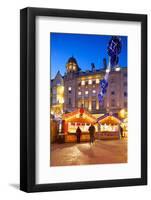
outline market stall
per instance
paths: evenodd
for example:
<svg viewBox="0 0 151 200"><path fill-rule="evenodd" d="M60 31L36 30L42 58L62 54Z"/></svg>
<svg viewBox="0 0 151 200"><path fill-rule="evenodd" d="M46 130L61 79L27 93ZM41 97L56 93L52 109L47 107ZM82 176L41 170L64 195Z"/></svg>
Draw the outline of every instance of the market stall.
<svg viewBox="0 0 151 200"><path fill-rule="evenodd" d="M50 142L53 143L57 141L57 134L58 126L57 121L51 119L50 122Z"/></svg>
<svg viewBox="0 0 151 200"><path fill-rule="evenodd" d="M99 125L98 138L101 139L120 139L121 137L121 127L120 125L121 121L116 117L112 115L107 114L102 117L98 119L98 127Z"/></svg>
<svg viewBox="0 0 151 200"><path fill-rule="evenodd" d="M129 137L128 136L128 118L127 118L123 119L123 120L121 124L122 129L123 129L122 133L122 137L125 138Z"/></svg>
<svg viewBox="0 0 151 200"><path fill-rule="evenodd" d="M62 128L63 132L65 136L65 142L76 142L77 140L76 131L78 127L81 129L81 136L80 141L89 141L90 139L89 132L88 130L91 123L95 123L96 122L96 118L86 111L84 109L82 113L81 114L80 109L78 109L70 113L64 114L62 118L63 119ZM97 126L96 127L97 129Z"/></svg>

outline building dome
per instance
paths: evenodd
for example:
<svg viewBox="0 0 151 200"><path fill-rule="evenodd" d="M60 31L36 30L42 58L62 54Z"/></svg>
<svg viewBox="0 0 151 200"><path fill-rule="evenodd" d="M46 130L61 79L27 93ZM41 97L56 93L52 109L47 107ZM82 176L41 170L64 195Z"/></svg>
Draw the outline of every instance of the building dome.
<svg viewBox="0 0 151 200"><path fill-rule="evenodd" d="M77 64L77 61L76 60L73 56L69 58L67 63L73 63Z"/></svg>
<svg viewBox="0 0 151 200"><path fill-rule="evenodd" d="M67 71L68 72L76 72L80 70L80 69L76 60L73 56L69 58L66 65Z"/></svg>

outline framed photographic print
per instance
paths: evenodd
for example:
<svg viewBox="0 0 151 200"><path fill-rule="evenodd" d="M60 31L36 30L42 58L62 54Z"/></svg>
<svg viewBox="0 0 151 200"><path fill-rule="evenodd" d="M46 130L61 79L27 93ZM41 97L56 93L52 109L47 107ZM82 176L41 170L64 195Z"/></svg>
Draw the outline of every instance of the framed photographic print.
<svg viewBox="0 0 151 200"><path fill-rule="evenodd" d="M143 185L147 185L147 16L140 14L130 14L84 11L40 8L26 8L21 10L20 15L20 128L20 189L27 192L53 191L60 190L81 189Z"/></svg>

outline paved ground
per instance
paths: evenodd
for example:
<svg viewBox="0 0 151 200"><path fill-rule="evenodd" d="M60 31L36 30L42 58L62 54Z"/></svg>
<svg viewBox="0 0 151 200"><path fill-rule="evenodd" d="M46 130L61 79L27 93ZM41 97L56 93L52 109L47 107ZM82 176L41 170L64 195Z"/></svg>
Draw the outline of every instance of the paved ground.
<svg viewBox="0 0 151 200"><path fill-rule="evenodd" d="M93 164L97 164L118 163L123 163L127 162L127 142L126 138L121 140L96 140L93 144L87 143L73 144L75 143L57 144L51 144L51 154L50 165L53 166L63 166L74 165Z"/></svg>

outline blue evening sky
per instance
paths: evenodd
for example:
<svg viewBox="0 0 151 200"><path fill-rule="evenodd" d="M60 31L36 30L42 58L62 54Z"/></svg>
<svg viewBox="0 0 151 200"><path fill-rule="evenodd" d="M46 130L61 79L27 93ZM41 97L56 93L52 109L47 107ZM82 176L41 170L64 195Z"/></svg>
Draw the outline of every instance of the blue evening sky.
<svg viewBox="0 0 151 200"><path fill-rule="evenodd" d="M87 70L91 70L91 65L92 61L95 65L97 70L103 67L103 58L106 58L108 63L107 45L111 37L112 36L106 35L99 35L79 34L57 33L50 33L50 47L51 51L50 55L51 75L51 79L54 78L58 70L60 70L60 71L63 76L66 71L66 67L65 66L69 58L69 57L73 56L77 61L79 66L82 70L83 71ZM119 56L119 65L122 67L127 67L127 36L121 36L122 48L121 52Z"/></svg>

